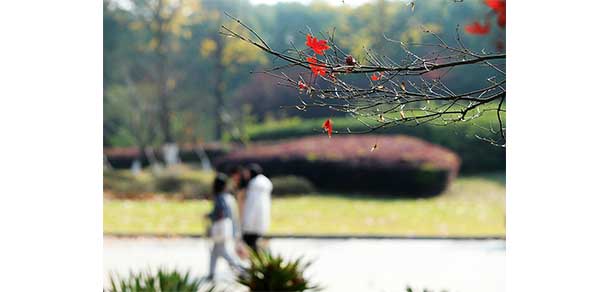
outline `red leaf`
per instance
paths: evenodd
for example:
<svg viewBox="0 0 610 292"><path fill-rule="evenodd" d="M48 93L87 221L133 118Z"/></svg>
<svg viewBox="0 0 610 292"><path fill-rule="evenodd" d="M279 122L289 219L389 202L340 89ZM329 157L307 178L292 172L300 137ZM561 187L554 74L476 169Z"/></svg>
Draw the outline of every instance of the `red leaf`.
<svg viewBox="0 0 610 292"><path fill-rule="evenodd" d="M317 59L312 57L309 57L306 59L309 64L309 66L312 71L312 72L314 75L315 76L319 75L324 76L326 75L326 68L322 66L318 65L317 66L318 61Z"/></svg>
<svg viewBox="0 0 610 292"><path fill-rule="evenodd" d="M373 73L371 77L372 80L374 81L378 81L383 76L383 72L378 72L380 73Z"/></svg>
<svg viewBox="0 0 610 292"><path fill-rule="evenodd" d="M499 13L502 10L506 11L506 1L504 0L485 0L485 4L493 10Z"/></svg>
<svg viewBox="0 0 610 292"><path fill-rule="evenodd" d="M332 123L331 119L328 119L323 123L322 128L328 133L328 137L331 138L332 132Z"/></svg>
<svg viewBox="0 0 610 292"><path fill-rule="evenodd" d="M318 40L317 38L313 37L309 34L307 34L307 38L306 45L312 49L316 54L323 55L325 50L329 49L330 48L327 44L327 40Z"/></svg>
<svg viewBox="0 0 610 292"><path fill-rule="evenodd" d="M485 0L485 4L493 10L497 15L497 24L501 27L505 27L506 23L506 1L504 0Z"/></svg>
<svg viewBox="0 0 610 292"><path fill-rule="evenodd" d="M482 35L489 33L490 29L491 28L489 23L484 24L486 25L481 25L478 21L473 23L465 26L465 31L471 34Z"/></svg>

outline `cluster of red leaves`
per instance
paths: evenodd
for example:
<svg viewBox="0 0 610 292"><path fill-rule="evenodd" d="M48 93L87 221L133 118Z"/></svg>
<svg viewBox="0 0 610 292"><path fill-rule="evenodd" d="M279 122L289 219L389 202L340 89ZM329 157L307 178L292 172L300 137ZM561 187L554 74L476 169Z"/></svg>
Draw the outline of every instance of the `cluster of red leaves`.
<svg viewBox="0 0 610 292"><path fill-rule="evenodd" d="M307 36L306 45L313 50L315 54L323 55L325 50L330 48L328 45L326 40L319 40L315 37L312 37L309 33ZM326 70L324 66L317 65L319 61L314 57L308 57L307 60L314 76L319 76L317 75L326 76Z"/></svg>
<svg viewBox="0 0 610 292"><path fill-rule="evenodd" d="M506 25L506 0L485 0L485 4L492 9L492 12L496 14L497 18L497 22L498 26L504 28ZM465 26L465 31L468 33L478 35L484 35L490 32L491 28L490 23L488 18L483 25L478 20L470 24Z"/></svg>
<svg viewBox="0 0 610 292"><path fill-rule="evenodd" d="M327 44L327 40L319 40L315 37L313 37L309 34L307 34L307 36L306 45L312 49L316 54L323 55L325 50L329 49L330 48Z"/></svg>
<svg viewBox="0 0 610 292"><path fill-rule="evenodd" d="M323 124L322 127L327 133L329 138L331 138L332 134L332 123L331 119L327 119Z"/></svg>
<svg viewBox="0 0 610 292"><path fill-rule="evenodd" d="M491 23L487 22L484 24L482 24L477 21L475 22L465 26L465 31L471 34L479 35L483 35L489 33L490 31L490 24Z"/></svg>
<svg viewBox="0 0 610 292"><path fill-rule="evenodd" d="M309 64L309 66L314 76L320 75L321 76L325 76L326 74L326 69L324 66L316 65L318 64L318 60L316 58L312 57L309 57L306 59Z"/></svg>
<svg viewBox="0 0 610 292"><path fill-rule="evenodd" d="M320 55L324 55L324 51L330 48L326 40L319 40L307 33L305 45L312 49L314 53ZM314 76L325 76L327 72L325 67L318 64L318 60L314 57L307 57L306 59L312 72ZM328 133L329 139L332 134L332 123L330 119L327 119L323 125L323 129ZM304 90L308 86L304 83L299 80L298 84L299 90ZM334 78L334 75L331 75L331 78Z"/></svg>

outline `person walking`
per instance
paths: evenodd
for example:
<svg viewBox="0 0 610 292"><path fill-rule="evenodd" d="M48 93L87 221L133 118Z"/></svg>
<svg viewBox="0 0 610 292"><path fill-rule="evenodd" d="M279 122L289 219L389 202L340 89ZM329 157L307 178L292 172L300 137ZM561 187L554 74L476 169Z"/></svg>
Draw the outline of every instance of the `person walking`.
<svg viewBox="0 0 610 292"><path fill-rule="evenodd" d="M231 167L228 172L231 182L231 191L235 196L236 199L237 211L233 213L237 215L237 219L233 222L238 222L237 227L241 230L241 225L243 216L245 191L247 184L249 176L249 171L244 167L240 165L236 165L238 166ZM241 236L241 231L235 241L236 252L241 259L244 260L248 259L249 254L245 244Z"/></svg>
<svg viewBox="0 0 610 292"><path fill-rule="evenodd" d="M243 241L254 251L259 250L260 246L259 239L268 232L270 225L271 194L273 187L272 183L263 173L261 166L257 164L251 164L246 167L246 179L248 180L245 195L242 220Z"/></svg>
<svg viewBox="0 0 610 292"><path fill-rule="evenodd" d="M215 274L216 266L219 257L224 258L232 268L242 273L246 268L235 252L235 238L239 236L238 222L236 219L236 204L234 199L231 194L227 192L228 177L220 172L216 177L213 183L214 205L212 212L207 216L212 222L210 230L210 235L213 241L213 246L211 252L208 279L213 279Z"/></svg>
<svg viewBox="0 0 610 292"><path fill-rule="evenodd" d="M228 173L232 183L232 190L235 195L237 202L239 213L238 213L240 218L243 218L243 209L245 198L244 200L245 194L245 189L247 185L249 178L249 172L244 166L238 165L229 169Z"/></svg>

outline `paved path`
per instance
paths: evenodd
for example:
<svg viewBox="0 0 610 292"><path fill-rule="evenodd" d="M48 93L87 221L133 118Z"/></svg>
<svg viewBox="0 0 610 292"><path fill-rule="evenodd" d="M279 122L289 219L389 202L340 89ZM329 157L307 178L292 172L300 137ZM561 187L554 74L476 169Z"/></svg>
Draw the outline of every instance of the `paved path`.
<svg viewBox="0 0 610 292"><path fill-rule="evenodd" d="M451 292L501 292L505 290L505 242L501 240L470 241L462 240L394 240L340 239L325 240L315 239L271 239L270 244L272 251L291 257L303 255L308 259L315 260L309 275L312 279L324 286L326 292L393 292L405 291L406 284L419 289L426 287L436 292L444 289ZM104 240L104 270L107 278L110 271L127 274L130 269L141 270L150 267L164 266L190 270L197 275L206 275L211 244L208 240L195 238L161 239L146 238L140 239L123 239L107 237ZM221 260L218 266L218 274L222 282L230 281L231 275L226 264Z"/></svg>

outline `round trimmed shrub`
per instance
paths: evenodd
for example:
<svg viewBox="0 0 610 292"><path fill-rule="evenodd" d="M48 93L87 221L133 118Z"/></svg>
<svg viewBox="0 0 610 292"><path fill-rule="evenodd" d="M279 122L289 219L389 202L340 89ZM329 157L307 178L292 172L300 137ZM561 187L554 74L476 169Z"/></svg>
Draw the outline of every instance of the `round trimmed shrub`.
<svg viewBox="0 0 610 292"><path fill-rule="evenodd" d="M254 162L259 163L270 177L288 175L303 176L312 182L316 187L331 191L343 191L359 193L375 193L415 197L424 197L438 194L445 190L453 178L457 176L461 160L455 153L443 147L429 143L419 139L403 135L346 135L329 138L325 136L316 136L284 141L280 143L271 143L257 144L233 152L219 159L216 164L219 169L224 170L236 165Z"/></svg>

